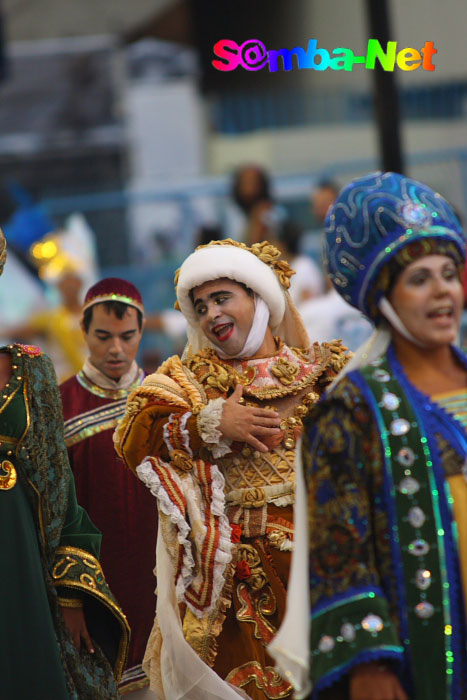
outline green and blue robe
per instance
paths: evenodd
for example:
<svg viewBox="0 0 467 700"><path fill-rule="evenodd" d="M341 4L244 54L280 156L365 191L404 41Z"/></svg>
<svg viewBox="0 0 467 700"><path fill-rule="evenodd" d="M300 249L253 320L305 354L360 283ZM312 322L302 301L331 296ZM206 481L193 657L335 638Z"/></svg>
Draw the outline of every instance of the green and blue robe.
<svg viewBox="0 0 467 700"><path fill-rule="evenodd" d="M312 676L315 698L347 698L349 672L361 663L382 660L392 666L412 700L465 700L467 693L466 612L462 569L466 567L467 530L453 512L467 509L467 484L464 477L467 454L467 439L464 418L467 396L457 402L435 401L410 384L391 346L386 355L364 368L351 372L322 400L308 418L304 456L309 496L310 545L310 585L312 616ZM453 349L461 363L467 366L467 358L460 351Z"/></svg>
<svg viewBox="0 0 467 700"><path fill-rule="evenodd" d="M101 536L77 501L63 436L63 417L53 368L49 359L32 346L13 345L1 350L11 354L13 373L7 385L0 393L0 530L2 534L2 575L0 579L0 598L2 602L2 623L0 627L0 657L1 697L6 700L107 700L118 697L117 685L125 662L129 632L126 620L108 588L98 560ZM79 652L73 643L58 603L58 597L82 599L88 629L95 645L95 655L84 649Z"/></svg>

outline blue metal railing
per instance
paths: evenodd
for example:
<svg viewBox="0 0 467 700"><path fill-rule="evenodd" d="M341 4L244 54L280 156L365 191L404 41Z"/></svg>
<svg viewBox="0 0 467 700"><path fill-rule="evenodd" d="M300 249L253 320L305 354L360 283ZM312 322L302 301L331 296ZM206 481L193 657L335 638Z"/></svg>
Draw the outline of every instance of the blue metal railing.
<svg viewBox="0 0 467 700"><path fill-rule="evenodd" d="M371 93L340 89L311 91L297 88L288 90L247 93L240 92L214 98L212 102L212 123L217 132L227 134L237 134L262 129L276 129L309 125L368 122L373 118L373 98ZM400 88L401 117L408 120L457 119L467 115L467 81L452 81L448 83L433 85L422 85Z"/></svg>

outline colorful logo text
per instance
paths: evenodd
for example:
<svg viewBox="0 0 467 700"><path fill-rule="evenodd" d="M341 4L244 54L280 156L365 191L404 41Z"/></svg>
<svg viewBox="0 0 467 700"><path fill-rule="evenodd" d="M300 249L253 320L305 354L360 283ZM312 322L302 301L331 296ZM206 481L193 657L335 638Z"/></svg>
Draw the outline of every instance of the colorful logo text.
<svg viewBox="0 0 467 700"><path fill-rule="evenodd" d="M221 39L213 46L214 54L219 58L212 61L214 68L221 71L232 71L239 67L249 71L257 71L268 65L270 73L282 69L288 72L294 68L322 71L326 69L352 71L354 64L363 64L366 69L374 70L377 63L386 71L394 71L395 66L404 71L413 71L419 68L429 71L435 70L432 59L437 52L432 41L426 41L420 51L409 47L397 50L397 41L388 41L385 51L378 39L369 39L366 55L355 55L351 49L339 47L330 52L323 48L318 48L316 39L309 39L307 50L297 47L290 49L268 50L262 41L255 39L250 39L239 45L235 41L228 39Z"/></svg>

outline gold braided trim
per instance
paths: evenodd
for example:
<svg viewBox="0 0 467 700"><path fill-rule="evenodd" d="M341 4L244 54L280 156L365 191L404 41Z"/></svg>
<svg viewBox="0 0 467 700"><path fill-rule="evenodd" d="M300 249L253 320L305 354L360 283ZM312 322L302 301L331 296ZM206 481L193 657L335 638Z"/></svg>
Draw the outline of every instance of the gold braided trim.
<svg viewBox="0 0 467 700"><path fill-rule="evenodd" d="M319 349L319 351L327 367L331 368L336 374L340 372L352 356L353 358L353 353L349 351L347 347L343 345L341 340L332 340L334 341L313 344L313 348Z"/></svg>
<svg viewBox="0 0 467 700"><path fill-rule="evenodd" d="M125 415L117 427L114 436L115 448L120 457L123 457L123 447L130 432L136 416L148 405L149 401L159 401L175 407L190 411L194 414L198 414L202 407L207 404L207 399L203 389L189 370L183 366L178 356L172 356L163 363L156 373L151 374L144 380L143 384L131 393L128 399Z"/></svg>
<svg viewBox="0 0 467 700"><path fill-rule="evenodd" d="M59 597L57 598L59 606L61 607L74 609L78 609L83 607L83 602L81 599L73 598L67 598Z"/></svg>
<svg viewBox="0 0 467 700"><path fill-rule="evenodd" d="M149 392L149 395L158 395L172 403L173 399L172 394L183 400L187 406L191 406L195 409L200 407L206 403L206 397L203 389L189 370L183 366L179 356L172 356L165 361L160 367L157 372L147 377L140 389L142 393Z"/></svg>
<svg viewBox="0 0 467 700"><path fill-rule="evenodd" d="M269 485L262 487L255 487L235 489L226 494L226 504L231 505L238 505L247 508L256 508L261 507L267 503L272 503L277 499L287 496L291 496L289 503L293 503L294 499L295 484L291 482L281 484Z"/></svg>
<svg viewBox="0 0 467 700"><path fill-rule="evenodd" d="M226 610L232 606L232 594L234 567L231 563L226 570L226 582L216 605L216 609L207 616L198 619L188 607L187 607L183 623L183 632L186 640L201 658L208 666L213 667L218 651L218 647L217 638L221 632L226 618Z"/></svg>
<svg viewBox="0 0 467 700"><path fill-rule="evenodd" d="M66 440L66 446L70 447L77 444L82 441L99 433L104 431L114 429L118 424L119 418L115 418L98 425L91 426L82 430Z"/></svg>
<svg viewBox="0 0 467 700"><path fill-rule="evenodd" d="M148 398L153 400L154 398L161 399L168 404L187 408L191 407L186 397L181 392L177 392L171 387L169 388L165 382L159 382L155 379L153 379L150 385L141 387L135 394L130 397L127 406L127 412L134 399ZM165 378L164 375L159 375L161 376Z"/></svg>
<svg viewBox="0 0 467 700"><path fill-rule="evenodd" d="M182 388L188 396L191 404L194 409L201 407L204 402L205 404L205 395L199 384L192 375L188 375L186 370L178 356L174 356L163 364L164 369L167 364L168 373ZM168 364L170 360L170 365Z"/></svg>
<svg viewBox="0 0 467 700"><path fill-rule="evenodd" d="M144 381L142 385L132 392L128 398L125 415L117 426L114 436L114 444L116 452L120 457L124 458L123 451L123 447L132 428L134 421L139 413L148 405L149 401L159 400L171 406L179 407L186 410L191 410L187 395L182 392L176 382L162 372L158 372L148 376ZM170 358L159 369L170 367L170 361L174 358Z"/></svg>
<svg viewBox="0 0 467 700"><path fill-rule="evenodd" d="M136 389L141 383L144 377L143 369L139 368L136 378L129 388L123 389L110 389L101 387L93 382L82 370L76 375L76 379L83 388L100 398L116 400L126 398L132 390Z"/></svg>

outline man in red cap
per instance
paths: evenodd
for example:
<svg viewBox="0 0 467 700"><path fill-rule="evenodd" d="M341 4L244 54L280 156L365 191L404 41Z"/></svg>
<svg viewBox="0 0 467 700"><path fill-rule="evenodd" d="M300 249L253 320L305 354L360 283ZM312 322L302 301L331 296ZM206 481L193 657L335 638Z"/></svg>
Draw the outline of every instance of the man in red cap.
<svg viewBox="0 0 467 700"><path fill-rule="evenodd" d="M108 277L90 288L85 298L81 324L89 355L80 372L61 385L65 424L65 438L71 466L75 477L78 502L86 508L103 535L101 558L108 582L128 619L132 632L128 664L122 678L120 689L123 695L147 686L147 680L141 665L154 614L156 600L154 592L155 538L157 527L157 510L150 492L126 468L115 452L112 438L117 423L124 414L128 394L142 383L144 372L137 366L136 358L144 325L144 309L141 295L134 285L122 279Z"/></svg>

